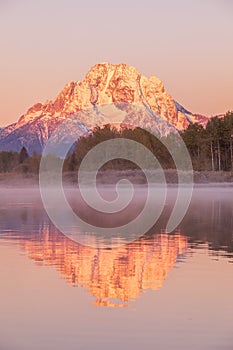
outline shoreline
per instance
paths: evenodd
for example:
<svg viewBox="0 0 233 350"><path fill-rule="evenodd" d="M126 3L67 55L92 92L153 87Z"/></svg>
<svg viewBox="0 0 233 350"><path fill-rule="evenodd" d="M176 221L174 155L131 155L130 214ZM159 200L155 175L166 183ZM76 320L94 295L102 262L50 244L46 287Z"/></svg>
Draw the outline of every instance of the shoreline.
<svg viewBox="0 0 233 350"><path fill-rule="evenodd" d="M110 186L116 184L120 179L127 178L134 186L143 186L147 185L145 176L141 170L108 170L97 173L97 186ZM208 171L198 172L194 171L193 174L193 180L194 187L233 187L233 173L229 172L214 172ZM5 174L0 174L0 188L27 188L32 187L39 188L39 175L33 174L3 173ZM77 172L68 172L63 174L63 184L65 188L77 186ZM177 187L177 174L175 170L165 170L164 173L168 187ZM152 183L158 186L162 183L157 181ZM91 183L87 181L87 187ZM52 184L52 176L51 178L51 186ZM185 182L181 184L185 186ZM184 179L186 175L184 172Z"/></svg>

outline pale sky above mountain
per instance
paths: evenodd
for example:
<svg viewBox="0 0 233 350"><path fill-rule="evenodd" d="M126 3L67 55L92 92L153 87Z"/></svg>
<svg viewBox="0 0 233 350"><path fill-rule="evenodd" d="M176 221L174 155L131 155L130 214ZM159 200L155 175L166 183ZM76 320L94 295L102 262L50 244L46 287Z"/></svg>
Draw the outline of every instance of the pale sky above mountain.
<svg viewBox="0 0 233 350"><path fill-rule="evenodd" d="M229 0L166 0L162 1L152 0L137 1L123 0L114 1L42 0L38 1L22 0L0 0L0 26L1 68L0 91L1 102L0 109L0 126L15 122L32 104L54 98L67 82L81 80L92 65L100 62L125 63L134 66L145 76L156 75L164 82L167 91L180 103L193 112L197 112L209 115L226 112L233 109L233 2Z"/></svg>

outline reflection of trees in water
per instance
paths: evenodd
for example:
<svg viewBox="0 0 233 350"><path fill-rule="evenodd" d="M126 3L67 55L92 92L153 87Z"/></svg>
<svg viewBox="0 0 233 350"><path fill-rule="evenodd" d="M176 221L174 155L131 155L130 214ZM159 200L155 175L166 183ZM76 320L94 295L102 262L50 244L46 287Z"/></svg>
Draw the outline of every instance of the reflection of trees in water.
<svg viewBox="0 0 233 350"><path fill-rule="evenodd" d="M206 201L203 203L199 202L199 203L192 204L189 211L191 215L186 215L181 225L181 231L190 238L190 242L203 242L208 243L210 249L216 251L223 250L227 252L233 252L233 214L232 203L230 202L218 200L214 200Z"/></svg>
<svg viewBox="0 0 233 350"><path fill-rule="evenodd" d="M227 252L233 252L233 204L231 200L226 200L222 198L218 199L215 194L212 199L208 194L199 199L198 197L193 200L187 214L181 223L179 228L182 234L188 236L191 243L200 243L204 242L209 244L210 249L218 251L219 250L223 250ZM19 205L15 206L11 206L10 210L0 210L0 216L1 226L0 233L6 228L16 232L23 230L29 239L31 228L35 227L35 231L38 225L49 225L49 221L47 215L41 207L32 205L31 207L25 206L21 207ZM144 239L151 238L155 232L161 232L161 228L165 228L169 216L171 211L171 207L167 206L158 222L146 237Z"/></svg>
<svg viewBox="0 0 233 350"><path fill-rule="evenodd" d="M210 249L218 251L223 250L227 252L233 252L233 211L231 203L220 200L212 200L202 203L199 201L195 202L191 205L187 214L180 225L179 229L182 234L189 237L190 243L208 243ZM150 231L153 237L155 232L162 232L166 226L170 214L165 210L161 218L157 223ZM149 234L150 238L151 240L151 235ZM146 234L144 238L146 239Z"/></svg>
<svg viewBox="0 0 233 350"><path fill-rule="evenodd" d="M184 235L188 237L188 241L195 246L202 243L208 243L209 249L216 251L224 251L227 253L233 253L233 202L229 200L220 199L216 199L216 197L210 198L207 193L206 197L199 198L193 200L188 210L179 227L180 232ZM166 224L171 212L171 207L167 206L156 225L152 229L147 236L150 238L153 233L166 227Z"/></svg>

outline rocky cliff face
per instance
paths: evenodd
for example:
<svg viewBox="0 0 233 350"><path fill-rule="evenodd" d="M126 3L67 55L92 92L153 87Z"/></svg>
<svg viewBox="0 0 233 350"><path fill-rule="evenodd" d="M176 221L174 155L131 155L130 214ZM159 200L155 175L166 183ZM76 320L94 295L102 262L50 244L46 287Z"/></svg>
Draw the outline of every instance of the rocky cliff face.
<svg viewBox="0 0 233 350"><path fill-rule="evenodd" d="M171 131L172 127L178 130L185 129L191 122L199 122L203 124L207 122L208 118L203 116L193 114L182 107L167 93L161 80L154 76L148 78L142 75L133 67L122 64L116 65L105 63L94 65L86 75L83 81L69 82L53 101L47 101L43 104L38 102L33 106L19 119L17 123L12 124L0 131L0 150L10 150L19 151L22 146L26 146L31 154L34 150L41 152L45 144L53 131L66 119L76 114L79 122L86 128L90 130L95 126L115 122L113 123L126 124L136 126L139 118L144 124L151 129L159 129L159 132L167 133ZM139 110L144 112L137 113L134 107L130 114L125 106L140 106ZM87 109L88 113L78 113ZM163 126L160 121L164 121ZM111 105L110 110L108 105Z"/></svg>

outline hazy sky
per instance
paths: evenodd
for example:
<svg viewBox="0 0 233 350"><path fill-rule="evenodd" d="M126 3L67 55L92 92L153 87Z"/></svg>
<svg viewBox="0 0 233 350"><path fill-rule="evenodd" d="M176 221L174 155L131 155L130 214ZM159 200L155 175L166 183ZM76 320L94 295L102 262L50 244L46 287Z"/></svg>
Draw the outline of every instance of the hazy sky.
<svg viewBox="0 0 233 350"><path fill-rule="evenodd" d="M82 79L91 66L99 62L124 63L135 66L143 75L155 75L162 79L168 92L178 101L193 112L212 114L233 110L233 0L147 0L141 1L119 0L115 1L105 0L92 1L66 0L0 0L0 56L1 68L0 91L0 126L16 121L34 102L43 102L47 99L53 99L68 81Z"/></svg>

